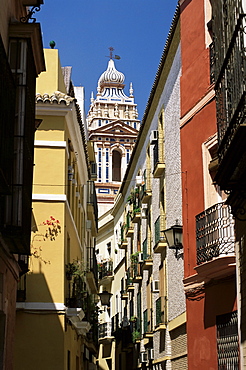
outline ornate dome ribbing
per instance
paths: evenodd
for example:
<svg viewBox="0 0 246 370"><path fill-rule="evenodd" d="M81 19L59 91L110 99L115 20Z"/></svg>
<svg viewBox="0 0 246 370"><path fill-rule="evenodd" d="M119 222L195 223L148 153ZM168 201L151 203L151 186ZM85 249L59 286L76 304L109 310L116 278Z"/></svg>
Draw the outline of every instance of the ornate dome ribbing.
<svg viewBox="0 0 246 370"><path fill-rule="evenodd" d="M125 78L124 74L116 70L114 63L115 62L111 59L110 58L107 69L100 77L98 81L98 86L101 86L106 83L121 84L123 84L125 79Z"/></svg>

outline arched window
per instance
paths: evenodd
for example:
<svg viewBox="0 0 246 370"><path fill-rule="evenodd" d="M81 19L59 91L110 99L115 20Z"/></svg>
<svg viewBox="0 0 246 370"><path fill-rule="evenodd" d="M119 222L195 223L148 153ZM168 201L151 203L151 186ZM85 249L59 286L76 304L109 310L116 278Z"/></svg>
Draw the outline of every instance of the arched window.
<svg viewBox="0 0 246 370"><path fill-rule="evenodd" d="M112 181L121 181L121 153L119 151L115 150L114 150L112 154Z"/></svg>

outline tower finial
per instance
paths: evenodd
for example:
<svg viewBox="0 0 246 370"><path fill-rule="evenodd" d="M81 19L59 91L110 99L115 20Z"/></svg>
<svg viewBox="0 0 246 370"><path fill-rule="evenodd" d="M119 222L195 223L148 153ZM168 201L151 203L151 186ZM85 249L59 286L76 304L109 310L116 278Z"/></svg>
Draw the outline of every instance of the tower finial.
<svg viewBox="0 0 246 370"><path fill-rule="evenodd" d="M133 97L133 90L134 92L132 83L131 81L130 85L129 94L130 92L130 97Z"/></svg>
<svg viewBox="0 0 246 370"><path fill-rule="evenodd" d="M112 60L113 59L117 59L117 60L121 59L119 55L114 55L113 57L113 53L114 49L113 47L109 47L110 55L106 57L108 57Z"/></svg>
<svg viewBox="0 0 246 370"><path fill-rule="evenodd" d="M109 47L110 55L110 59L113 59L113 54L114 48L113 47Z"/></svg>

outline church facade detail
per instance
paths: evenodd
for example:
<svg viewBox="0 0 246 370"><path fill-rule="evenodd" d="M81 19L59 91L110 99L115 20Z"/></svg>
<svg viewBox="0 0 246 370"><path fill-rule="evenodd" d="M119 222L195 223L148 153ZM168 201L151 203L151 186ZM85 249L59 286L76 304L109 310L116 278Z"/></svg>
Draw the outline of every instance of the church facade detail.
<svg viewBox="0 0 246 370"><path fill-rule="evenodd" d="M98 81L97 94L95 99L92 92L91 98L91 102L87 118L89 135L89 139L94 142L94 146L97 166L97 179L95 183L99 209L99 216L103 214L112 208L115 197L123 179L140 127L140 121L138 117L137 105L134 101L133 88L131 82L128 97L124 92L124 83L125 77L123 73L116 70L114 61L111 55L106 71L100 77Z"/></svg>

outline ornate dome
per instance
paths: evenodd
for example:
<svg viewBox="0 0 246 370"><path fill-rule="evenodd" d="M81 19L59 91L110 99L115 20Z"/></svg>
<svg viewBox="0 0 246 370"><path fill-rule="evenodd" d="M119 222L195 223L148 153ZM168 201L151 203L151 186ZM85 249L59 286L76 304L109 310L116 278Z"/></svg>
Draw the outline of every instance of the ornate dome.
<svg viewBox="0 0 246 370"><path fill-rule="evenodd" d="M100 77L98 81L98 87L99 87L106 83L121 84L123 84L125 79L125 78L124 74L116 70L113 59L110 59L108 63L108 65L107 69Z"/></svg>

